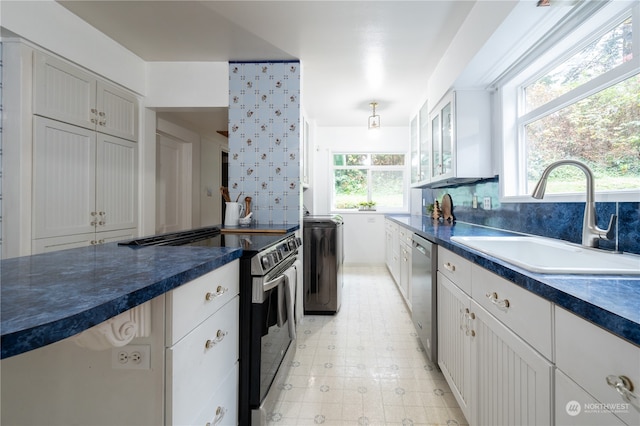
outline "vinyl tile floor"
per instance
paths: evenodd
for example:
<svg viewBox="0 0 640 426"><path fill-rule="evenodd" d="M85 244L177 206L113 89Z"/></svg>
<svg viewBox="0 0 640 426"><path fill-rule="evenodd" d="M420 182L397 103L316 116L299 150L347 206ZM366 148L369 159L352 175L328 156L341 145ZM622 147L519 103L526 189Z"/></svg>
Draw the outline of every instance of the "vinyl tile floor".
<svg viewBox="0 0 640 426"><path fill-rule="evenodd" d="M306 315L297 330L297 350L287 378L283 385L274 412L269 414L268 424L272 426L287 425L462 425L468 424L439 368L429 361L419 341L408 310L395 283L384 266L346 266L344 270L344 287L341 310L335 315Z"/></svg>

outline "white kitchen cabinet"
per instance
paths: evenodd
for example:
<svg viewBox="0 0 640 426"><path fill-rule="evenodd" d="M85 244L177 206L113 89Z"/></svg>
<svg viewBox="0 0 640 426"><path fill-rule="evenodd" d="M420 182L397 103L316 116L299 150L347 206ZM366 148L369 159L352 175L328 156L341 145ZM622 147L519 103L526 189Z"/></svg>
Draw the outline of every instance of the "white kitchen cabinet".
<svg viewBox="0 0 640 426"><path fill-rule="evenodd" d="M488 92L477 90L450 91L435 107L430 114L431 133L430 131L431 162L430 179L431 184L450 180L457 181L492 177L491 161L490 96Z"/></svg>
<svg viewBox="0 0 640 426"><path fill-rule="evenodd" d="M239 346L239 261L236 260L167 294L166 299L166 420L165 425L207 424L237 424L237 399Z"/></svg>
<svg viewBox="0 0 640 426"><path fill-rule="evenodd" d="M35 116L34 121L33 164L34 183L33 188L33 240L82 235L90 242L96 243L113 239L114 235L107 232L136 229L137 223L137 144L130 141L49 119ZM61 244L66 245L62 239L43 244L51 247ZM42 244L34 243L37 247L42 248ZM81 240L75 238L74 244ZM68 245L64 248L70 248L74 245ZM39 252L35 246L33 252Z"/></svg>
<svg viewBox="0 0 640 426"><path fill-rule="evenodd" d="M471 348L471 367L473 378L473 392L470 424L479 425L540 425L553 424L552 409L552 381L553 365L533 348L475 302L472 302L471 310L475 316L472 327Z"/></svg>
<svg viewBox="0 0 640 426"><path fill-rule="evenodd" d="M399 232L399 225L390 220L386 219L385 225L386 241L387 266L395 282L398 283L400 275L400 259Z"/></svg>
<svg viewBox="0 0 640 426"><path fill-rule="evenodd" d="M499 424L552 424L552 380L553 364L539 352L550 350L551 326L551 305L527 291L509 287L507 282L450 251L438 246L438 362L463 412L472 425ZM531 317L541 321L541 330L530 330Z"/></svg>
<svg viewBox="0 0 640 426"><path fill-rule="evenodd" d="M470 348L471 342L471 322L472 318L470 302L470 297L465 293L448 278L438 271L437 278L437 307L438 329L438 363L465 417L470 420L471 388L471 352Z"/></svg>
<svg viewBox="0 0 640 426"><path fill-rule="evenodd" d="M105 82L93 75L61 59L39 52L35 52L34 77L34 114L50 118L77 126L137 142L138 126L138 101L134 95Z"/></svg>
<svg viewBox="0 0 640 426"><path fill-rule="evenodd" d="M411 234L406 229L401 227L399 248L400 252L400 274L399 289L410 310L412 308L411 303L411 282L412 260Z"/></svg>
<svg viewBox="0 0 640 426"><path fill-rule="evenodd" d="M570 385L565 385L564 393L556 395L556 411L564 409L569 402L574 401L580 405L581 412L573 416L562 416L564 424L582 424L593 422L593 418L609 418L615 416L627 425L640 425L640 404L638 388L640 387L640 347L628 342L564 309L555 306L555 315L556 366L565 376ZM567 391L566 388L583 390L576 393ZM616 382L620 382L620 390L615 387ZM626 400L623 394L630 395Z"/></svg>
<svg viewBox="0 0 640 426"><path fill-rule="evenodd" d="M411 129L411 182L412 186L419 187L423 186L431 180L431 135L429 134L430 122L428 106L428 102L426 100L417 114L412 119L410 123Z"/></svg>

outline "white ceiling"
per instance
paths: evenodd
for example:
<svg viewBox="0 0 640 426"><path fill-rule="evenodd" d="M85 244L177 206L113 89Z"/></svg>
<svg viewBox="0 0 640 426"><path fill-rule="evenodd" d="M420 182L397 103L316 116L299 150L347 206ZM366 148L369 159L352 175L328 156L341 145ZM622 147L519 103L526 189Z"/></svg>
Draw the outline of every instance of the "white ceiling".
<svg viewBox="0 0 640 426"><path fill-rule="evenodd" d="M425 96L429 77L475 1L450 0L406 1L163 1L92 1L72 0L59 3L146 61L219 61L300 60L302 64L302 96L307 115L321 126L365 126L371 111L370 102L376 101L383 126L405 126Z"/></svg>

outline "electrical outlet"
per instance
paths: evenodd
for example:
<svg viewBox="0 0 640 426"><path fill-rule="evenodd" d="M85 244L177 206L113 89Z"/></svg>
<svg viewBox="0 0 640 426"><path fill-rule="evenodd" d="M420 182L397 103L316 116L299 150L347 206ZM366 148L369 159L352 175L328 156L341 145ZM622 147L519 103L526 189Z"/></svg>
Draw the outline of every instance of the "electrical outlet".
<svg viewBox="0 0 640 426"><path fill-rule="evenodd" d="M483 202L483 208L486 210L491 210L492 205L491 204L491 198L489 197L484 197Z"/></svg>
<svg viewBox="0 0 640 426"><path fill-rule="evenodd" d="M150 370L150 345L128 345L126 346L112 349L112 369L133 369Z"/></svg>

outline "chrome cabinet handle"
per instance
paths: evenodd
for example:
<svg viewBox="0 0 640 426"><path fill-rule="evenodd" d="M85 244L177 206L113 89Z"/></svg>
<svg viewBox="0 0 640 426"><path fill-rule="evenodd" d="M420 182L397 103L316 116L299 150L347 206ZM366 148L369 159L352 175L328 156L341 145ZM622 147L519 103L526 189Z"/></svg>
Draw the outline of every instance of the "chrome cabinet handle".
<svg viewBox="0 0 640 426"><path fill-rule="evenodd" d="M444 268L451 272L455 272L455 265L450 263L451 262L446 262L448 263L444 263L443 266Z"/></svg>
<svg viewBox="0 0 640 426"><path fill-rule="evenodd" d="M460 329L463 330L466 336L475 337L475 332L471 326L471 321L476 319L475 313L471 312L467 307L463 310L461 309L460 311L462 315L462 319Z"/></svg>
<svg viewBox="0 0 640 426"><path fill-rule="evenodd" d="M213 347L217 344L221 342L228 333L228 332L220 330L218 330L214 339L208 339L205 344L206 349L209 349Z"/></svg>
<svg viewBox="0 0 640 426"><path fill-rule="evenodd" d="M633 384L629 378L623 375L618 376L614 375L608 375L606 379L607 384L616 390L622 398L624 400L637 408L640 408L640 404L639 397L633 392L634 388Z"/></svg>
<svg viewBox="0 0 640 426"><path fill-rule="evenodd" d="M220 296L221 296L228 291L228 288L223 287L219 285L217 287L215 292L207 292L205 296L206 301L211 301Z"/></svg>
<svg viewBox="0 0 640 426"><path fill-rule="evenodd" d="M214 426L221 422L225 415L227 411L224 407L218 406L216 410L216 414L214 419L213 422L208 422L207 421L206 426Z"/></svg>
<svg viewBox="0 0 640 426"><path fill-rule="evenodd" d="M486 296L491 302L499 308L507 310L510 306L510 303L508 299L504 299L500 300L497 293L495 292L490 292L492 293L487 293Z"/></svg>

